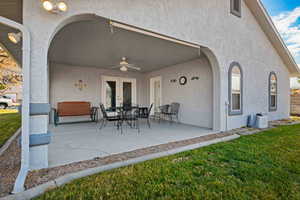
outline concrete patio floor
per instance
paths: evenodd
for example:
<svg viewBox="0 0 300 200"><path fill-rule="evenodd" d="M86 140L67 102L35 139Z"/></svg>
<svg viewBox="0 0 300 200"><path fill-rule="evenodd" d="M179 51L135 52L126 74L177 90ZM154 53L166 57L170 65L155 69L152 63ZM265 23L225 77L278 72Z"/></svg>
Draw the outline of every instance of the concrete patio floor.
<svg viewBox="0 0 300 200"><path fill-rule="evenodd" d="M140 134L136 129L132 129L127 126L123 128L123 135L112 123L108 123L107 127L99 130L99 124L93 123L87 123L67 124L56 126L50 125L50 130L53 134L52 142L49 146L49 167L53 167L68 164L75 162L93 159L96 157L105 157L111 155L153 146L177 141L189 139L216 133L216 132L210 129L180 124L164 122L161 123L153 122L150 130L145 122L141 122L140 129L141 127Z"/></svg>

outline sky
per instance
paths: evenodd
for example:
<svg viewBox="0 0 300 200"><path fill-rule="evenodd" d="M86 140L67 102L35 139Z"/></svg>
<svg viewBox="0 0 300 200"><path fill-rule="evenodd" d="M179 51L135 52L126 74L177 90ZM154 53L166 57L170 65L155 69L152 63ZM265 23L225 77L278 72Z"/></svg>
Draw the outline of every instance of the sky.
<svg viewBox="0 0 300 200"><path fill-rule="evenodd" d="M300 0L262 0L265 7L272 18L277 28L285 42L290 51L294 57L296 62L300 69ZM297 78L291 78L291 88L296 89L300 89L300 83Z"/></svg>
<svg viewBox="0 0 300 200"><path fill-rule="evenodd" d="M300 0L262 0L263 3L273 20L276 26L283 38L285 42L295 59L298 65L300 66Z"/></svg>

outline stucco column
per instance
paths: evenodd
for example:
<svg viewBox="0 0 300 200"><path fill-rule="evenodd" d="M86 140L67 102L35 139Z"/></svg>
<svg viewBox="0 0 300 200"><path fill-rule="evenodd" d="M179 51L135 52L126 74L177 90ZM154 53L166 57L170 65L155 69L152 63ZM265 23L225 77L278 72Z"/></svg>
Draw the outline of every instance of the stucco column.
<svg viewBox="0 0 300 200"><path fill-rule="evenodd" d="M24 20L24 24L30 29L32 37L31 44L32 48L31 53L31 70L30 74L31 82L30 107L30 158L29 169L31 170L44 168L48 168L48 145L51 139L51 134L48 130L49 114L50 112L48 78L48 67L47 63L48 55L48 43L49 37L43 28L36 28L37 24L27 23L25 16Z"/></svg>

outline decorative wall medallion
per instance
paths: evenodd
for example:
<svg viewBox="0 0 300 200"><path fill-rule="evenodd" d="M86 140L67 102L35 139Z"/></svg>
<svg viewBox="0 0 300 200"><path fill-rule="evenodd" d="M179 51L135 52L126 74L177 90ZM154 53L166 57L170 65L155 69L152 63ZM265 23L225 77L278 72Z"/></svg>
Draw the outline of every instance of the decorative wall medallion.
<svg viewBox="0 0 300 200"><path fill-rule="evenodd" d="M74 84L75 86L76 87L81 91L88 86L87 85L87 84L82 81L84 80L78 80L78 82Z"/></svg>
<svg viewBox="0 0 300 200"><path fill-rule="evenodd" d="M190 79L192 80L197 80L201 79L197 76L195 76Z"/></svg>
<svg viewBox="0 0 300 200"><path fill-rule="evenodd" d="M175 79L170 80L171 83L176 83L178 81Z"/></svg>
<svg viewBox="0 0 300 200"><path fill-rule="evenodd" d="M183 76L182 75L179 79L179 84L181 85L185 85L187 82L187 77Z"/></svg>

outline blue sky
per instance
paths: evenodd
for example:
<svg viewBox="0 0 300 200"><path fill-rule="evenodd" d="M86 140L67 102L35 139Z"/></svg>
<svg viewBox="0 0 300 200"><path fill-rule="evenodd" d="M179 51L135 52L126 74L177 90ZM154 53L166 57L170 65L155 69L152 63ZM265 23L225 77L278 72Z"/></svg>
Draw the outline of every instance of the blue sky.
<svg viewBox="0 0 300 200"><path fill-rule="evenodd" d="M295 59L299 66L300 68L300 0L262 0L262 1L272 18L277 28L281 34L291 52L295 58Z"/></svg>

